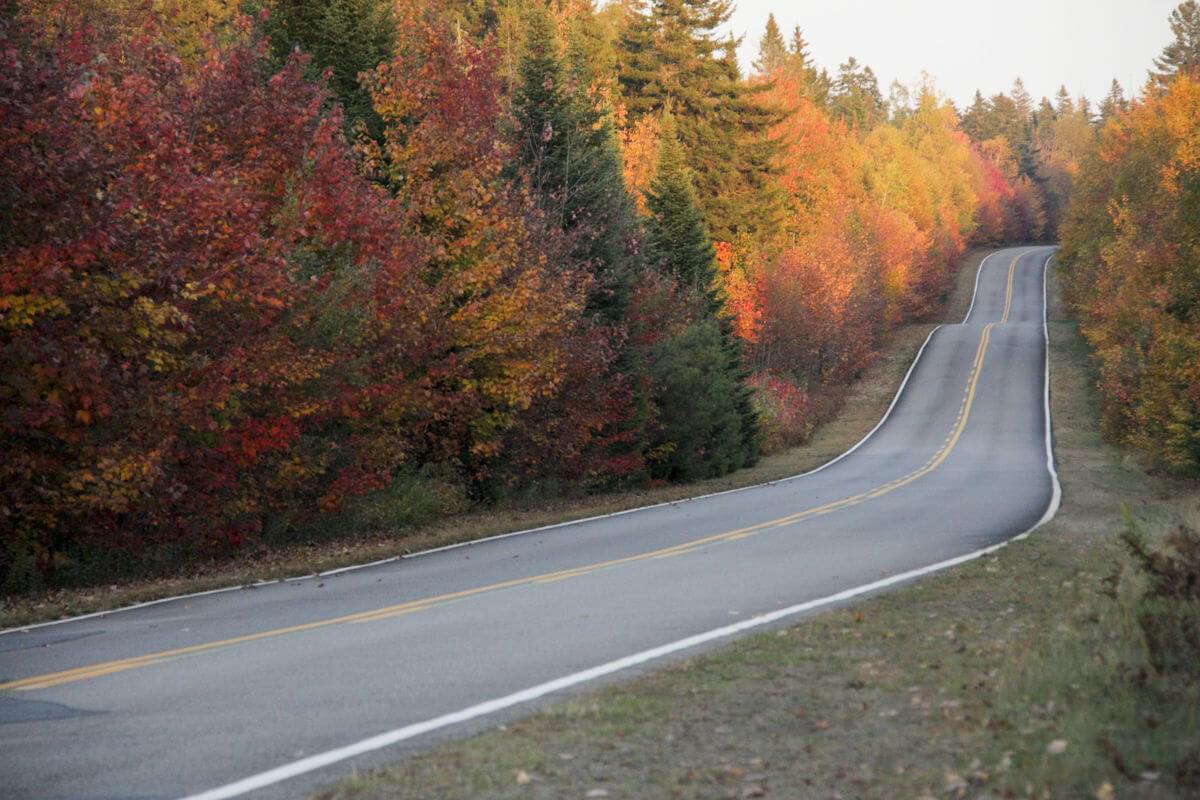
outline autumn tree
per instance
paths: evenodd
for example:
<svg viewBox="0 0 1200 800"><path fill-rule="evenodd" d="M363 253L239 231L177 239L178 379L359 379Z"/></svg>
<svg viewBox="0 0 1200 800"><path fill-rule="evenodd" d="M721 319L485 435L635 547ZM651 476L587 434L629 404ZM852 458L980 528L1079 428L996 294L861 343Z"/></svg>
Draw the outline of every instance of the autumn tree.
<svg viewBox="0 0 1200 800"><path fill-rule="evenodd" d="M1200 182L1200 163L1197 133L1200 129L1200 81L1181 73L1169 85L1132 104L1130 110L1110 119L1101 132L1098 146L1084 159L1062 231L1062 259L1069 300L1080 316L1081 329L1097 357L1104 426L1110 435L1138 447L1166 467L1190 474L1200 470Z"/></svg>

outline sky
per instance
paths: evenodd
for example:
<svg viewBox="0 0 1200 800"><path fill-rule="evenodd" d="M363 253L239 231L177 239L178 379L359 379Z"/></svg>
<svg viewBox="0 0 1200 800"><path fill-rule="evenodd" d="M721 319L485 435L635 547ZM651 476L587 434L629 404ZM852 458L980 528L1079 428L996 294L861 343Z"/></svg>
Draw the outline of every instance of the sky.
<svg viewBox="0 0 1200 800"><path fill-rule="evenodd" d="M885 98L892 80L915 86L924 70L930 74L939 90L959 105L969 104L977 87L987 95L1010 90L1015 77L1021 77L1034 100L1053 96L1063 84L1074 97L1082 93L1096 102L1105 95L1115 77L1130 95L1142 87L1154 58L1171 39L1168 17L1180 0L893 0L738 0L731 23L734 35L746 35L739 54L747 72L755 57L769 11L773 11L787 39L794 25L800 24L816 63L832 72L851 55L876 71Z"/></svg>

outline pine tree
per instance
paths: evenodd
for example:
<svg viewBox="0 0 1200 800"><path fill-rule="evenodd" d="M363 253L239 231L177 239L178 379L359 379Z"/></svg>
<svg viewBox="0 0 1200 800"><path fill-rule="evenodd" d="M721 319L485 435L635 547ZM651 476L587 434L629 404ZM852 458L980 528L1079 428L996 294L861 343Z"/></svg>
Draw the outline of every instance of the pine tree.
<svg viewBox="0 0 1200 800"><path fill-rule="evenodd" d="M672 462L676 470L687 472L695 469L685 465L700 451L708 463L707 474L718 474L753 463L758 455L758 426L742 357L741 347L726 311L714 249L697 203L692 178L672 113L668 109L663 115L661 140L656 175L646 202L651 214L647 222L649 262L659 271L670 277L700 303L703 313L700 326L713 329L717 336L691 332L698 342L709 341L709 347L719 347L719 357L711 355L706 359L717 358L720 368L713 377L728 389L714 397L703 448L692 455L682 452ZM678 394L669 387L660 387L656 401L661 407L665 399Z"/></svg>
<svg viewBox="0 0 1200 800"><path fill-rule="evenodd" d="M770 154L777 145L769 136L780 115L758 102L764 87L747 85L742 79L736 57L737 40L717 38L716 31L728 22L732 9L731 0L654 0L648 12L640 0L633 0L618 42L620 93L631 124L647 115L660 114L669 102L678 124L678 133L686 148L686 156L697 177L699 201L713 236L727 242L742 234L769 238L782 214L782 200L770 184L776 168Z"/></svg>
<svg viewBox="0 0 1200 800"><path fill-rule="evenodd" d="M1065 85L1060 87L1056 95L1055 102L1055 109L1057 114L1061 117L1073 114L1075 110L1073 101Z"/></svg>
<svg viewBox="0 0 1200 800"><path fill-rule="evenodd" d="M883 120L885 115L884 101L878 85L878 81L871 67L860 65L856 58L850 57L847 62L840 65L837 78L834 82L830 107L834 115L851 125L864 129L870 129Z"/></svg>
<svg viewBox="0 0 1200 800"><path fill-rule="evenodd" d="M961 125L964 132L974 141L978 143L988 139L989 120L990 110L987 102L980 91L976 90L972 104L963 113L961 117Z"/></svg>
<svg viewBox="0 0 1200 800"><path fill-rule="evenodd" d="M716 277L716 254L708 235L702 213L699 208L690 170L686 162L684 149L678 137L675 118L669 110L663 113L656 173L646 202L651 215L647 225L648 238L647 243L649 261L681 285L704 297L708 313L717 314L722 305L713 288Z"/></svg>
<svg viewBox="0 0 1200 800"><path fill-rule="evenodd" d="M1099 109L1099 120L1100 124L1107 122L1107 120L1128 109L1128 102L1125 98L1123 89L1118 81L1114 78L1111 83L1109 92L1101 103Z"/></svg>
<svg viewBox="0 0 1200 800"><path fill-rule="evenodd" d="M758 58L753 65L759 73L768 76L785 65L789 59L789 52L773 13L768 16L764 33L760 41Z"/></svg>
<svg viewBox="0 0 1200 800"><path fill-rule="evenodd" d="M520 83L513 97L513 113L517 123L519 161L539 202L551 220L574 237L574 256L591 266L600 284L591 301L592 308L612 323L623 318L639 265L635 256L638 227L635 205L625 186L619 151L609 115L595 105L587 90L591 82L590 66L581 48L573 47L575 53L569 64L564 63L557 40L554 24L545 8L536 5L528 14L525 50L519 69Z"/></svg>
<svg viewBox="0 0 1200 800"><path fill-rule="evenodd" d="M282 61L296 48L313 56L309 68L313 76L319 75L327 68L332 70L330 87L344 108L347 130L352 131L360 121L371 135L378 138L382 133L382 121L375 111L368 91L359 83L358 75L392 56L396 33L391 4L382 0L276 0L265 25L276 59Z"/></svg>
<svg viewBox="0 0 1200 800"><path fill-rule="evenodd" d="M831 88L831 82L828 74L825 70L817 71L808 49L808 44L804 37L800 26L796 25L793 30L788 52L787 68L794 71L800 76L811 99L817 104L823 107L827 105Z"/></svg>
<svg viewBox="0 0 1200 800"><path fill-rule="evenodd" d="M1021 78L1017 77L1014 82L1011 94L1011 97L1022 120L1027 122L1032 114L1033 108L1032 98L1025 86Z"/></svg>
<svg viewBox="0 0 1200 800"><path fill-rule="evenodd" d="M1174 40L1164 48L1162 55L1153 61L1158 72L1151 72L1152 78L1161 85L1168 84L1176 75L1184 73L1195 74L1200 71L1200 4L1193 0L1187 0L1173 10L1169 19Z"/></svg>

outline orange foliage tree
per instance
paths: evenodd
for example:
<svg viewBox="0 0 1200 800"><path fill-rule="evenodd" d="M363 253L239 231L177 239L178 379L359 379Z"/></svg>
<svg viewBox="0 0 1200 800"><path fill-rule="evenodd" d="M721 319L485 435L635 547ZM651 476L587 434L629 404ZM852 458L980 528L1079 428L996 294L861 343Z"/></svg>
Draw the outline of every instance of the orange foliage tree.
<svg viewBox="0 0 1200 800"><path fill-rule="evenodd" d="M1164 465L1186 472L1200 471L1200 80L1182 74L1164 88L1150 87L1148 96L1109 120L1092 155L1084 161L1062 230L1062 261L1070 302L1080 315L1082 332L1094 349L1099 366L1104 423L1111 434L1144 450Z"/></svg>

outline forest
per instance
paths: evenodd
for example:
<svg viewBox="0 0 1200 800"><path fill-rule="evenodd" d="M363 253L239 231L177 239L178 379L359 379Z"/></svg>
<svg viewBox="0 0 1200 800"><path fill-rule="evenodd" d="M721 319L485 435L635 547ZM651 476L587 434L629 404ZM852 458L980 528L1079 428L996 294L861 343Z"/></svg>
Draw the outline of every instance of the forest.
<svg viewBox="0 0 1200 800"><path fill-rule="evenodd" d="M815 64L801 28L785 32L770 18L748 75L727 32L732 0L145 0L4 0L0 6L0 529L0 584L8 591L77 583L157 564L226 556L244 547L404 526L515 496L569 495L714 477L752 464L763 454L802 443L830 414L896 325L926 315L946 292L967 247L1062 240L1070 294L1099 360L1111 431L1182 471L1200 467L1200 85L1194 77L1200 17L1191 1L1174 17L1181 43L1136 99L1116 84L1098 106L1066 92L1035 102L1022 83L958 109L930 81L882 90L872 69L851 57L833 71Z"/></svg>

